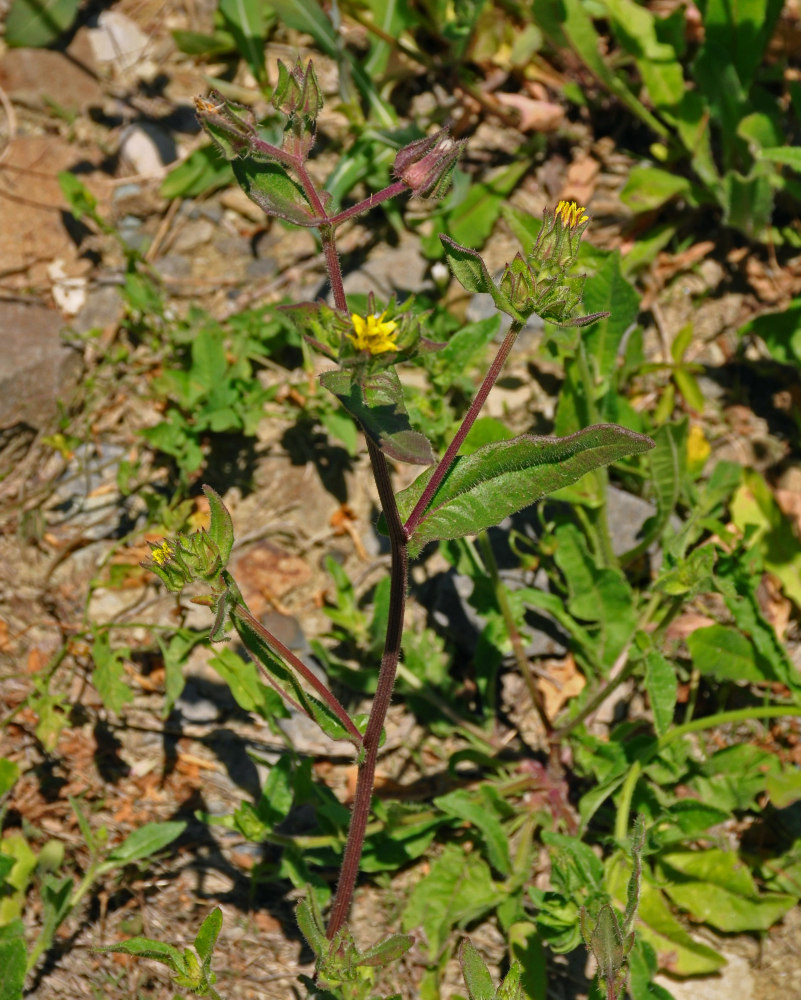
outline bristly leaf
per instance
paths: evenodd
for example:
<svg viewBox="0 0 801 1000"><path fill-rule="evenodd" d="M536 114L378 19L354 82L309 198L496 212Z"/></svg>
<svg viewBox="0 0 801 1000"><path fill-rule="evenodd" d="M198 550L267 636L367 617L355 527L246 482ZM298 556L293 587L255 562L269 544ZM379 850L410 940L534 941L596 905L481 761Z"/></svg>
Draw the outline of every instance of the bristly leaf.
<svg viewBox="0 0 801 1000"><path fill-rule="evenodd" d="M204 920L195 938L195 949L203 962L205 969L209 967L213 951L222 926L223 918L222 911L219 907L215 907Z"/></svg>
<svg viewBox="0 0 801 1000"><path fill-rule="evenodd" d="M234 542L234 533L232 519L219 494L210 486L204 485L202 489L209 502L210 512L210 522L208 533L210 538L218 548L223 569L226 565Z"/></svg>
<svg viewBox="0 0 801 1000"><path fill-rule="evenodd" d="M337 370L323 373L320 377L321 384L338 398L347 411L358 420L367 435L390 458L411 464L430 465L436 460L428 439L422 434L412 429L404 403L401 383L394 369L388 368L368 376L360 383L351 371Z"/></svg>
<svg viewBox="0 0 801 1000"><path fill-rule="evenodd" d="M395 933L362 952L358 961L359 966L374 967L382 967L398 959L410 949L414 943L414 936L405 934Z"/></svg>
<svg viewBox="0 0 801 1000"><path fill-rule="evenodd" d="M459 958L470 1000L495 1000L495 988L487 966L479 952L472 944L469 939L465 938L460 949Z"/></svg>
<svg viewBox="0 0 801 1000"><path fill-rule="evenodd" d="M317 214L309 202L300 185L293 181L281 165L273 162L265 163L250 158L231 161L236 179L247 195L269 215L278 217L300 226L313 227L318 224Z"/></svg>
<svg viewBox="0 0 801 1000"><path fill-rule="evenodd" d="M616 425L596 425L562 438L537 437L525 434L512 440L489 443L468 456L458 457L435 494L409 543L409 555L414 558L428 542L438 539L451 539L478 532L499 523L507 516L532 504L546 495L574 482L593 469L650 449L654 444L650 438ZM432 472L427 469L412 485L397 496L401 519L407 518L422 494Z"/></svg>
<svg viewBox="0 0 801 1000"><path fill-rule="evenodd" d="M492 279L480 254L476 251L460 245L448 236L440 235L448 263L457 281L468 291L478 294L489 294L499 310L509 315L518 322L524 322L526 317L520 314L514 307L506 295L501 292Z"/></svg>

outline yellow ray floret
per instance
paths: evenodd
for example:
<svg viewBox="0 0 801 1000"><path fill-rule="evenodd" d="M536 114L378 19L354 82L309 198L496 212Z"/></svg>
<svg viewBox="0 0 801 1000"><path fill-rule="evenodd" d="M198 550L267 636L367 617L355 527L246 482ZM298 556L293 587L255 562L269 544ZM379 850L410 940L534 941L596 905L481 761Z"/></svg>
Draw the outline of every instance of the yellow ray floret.
<svg viewBox="0 0 801 1000"><path fill-rule="evenodd" d="M390 351L396 351L400 349L392 336L398 325L395 321L385 321L386 310L380 315L372 314L364 318L355 314L351 316L354 332L345 334L358 350L367 352L373 355Z"/></svg>
<svg viewBox="0 0 801 1000"><path fill-rule="evenodd" d="M555 217L560 217L564 226L568 228L575 228L579 225L587 221L589 217L585 214L586 210L585 207L579 207L575 201L569 201L561 200L557 205L555 212Z"/></svg>
<svg viewBox="0 0 801 1000"><path fill-rule="evenodd" d="M152 552L152 561L158 565L162 565L171 559L174 553L168 542L165 540L162 545L156 548Z"/></svg>

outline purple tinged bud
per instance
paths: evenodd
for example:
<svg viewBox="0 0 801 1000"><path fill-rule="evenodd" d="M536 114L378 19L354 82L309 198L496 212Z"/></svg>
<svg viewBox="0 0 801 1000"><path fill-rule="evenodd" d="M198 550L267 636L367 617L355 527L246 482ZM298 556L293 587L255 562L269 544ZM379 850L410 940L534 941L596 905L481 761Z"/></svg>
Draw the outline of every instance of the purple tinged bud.
<svg viewBox="0 0 801 1000"><path fill-rule="evenodd" d="M425 197L440 197L446 192L449 185L452 172L461 153L464 142L452 139L446 128L432 135L412 143L398 151L393 168L394 177L406 183L414 195Z"/></svg>

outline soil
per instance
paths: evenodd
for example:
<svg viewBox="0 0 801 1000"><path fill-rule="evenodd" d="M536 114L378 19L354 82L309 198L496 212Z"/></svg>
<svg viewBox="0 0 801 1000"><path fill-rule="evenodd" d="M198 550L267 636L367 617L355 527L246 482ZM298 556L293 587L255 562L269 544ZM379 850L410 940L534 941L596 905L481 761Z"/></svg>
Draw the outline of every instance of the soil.
<svg viewBox="0 0 801 1000"><path fill-rule="evenodd" d="M210 29L211 4L123 0L112 5L146 40L131 58L99 59L86 26L79 27L64 51L7 50L0 55L0 304L28 309L4 335L30 339L35 308L57 317L71 354L53 389L35 367L28 391L38 404L10 418L0 437L0 754L16 761L23 772L6 807L5 830L22 829L38 848L52 838L64 844L72 866L85 871L90 857L68 797L79 797L95 831L104 826L114 844L148 821L182 819L187 828L168 857L98 879L28 984L31 998L171 998L175 991L156 964L91 950L139 934L188 945L212 906L222 907L225 927L217 948L220 992L229 1000L282 1000L297 995L297 974L312 975L311 955L295 928L295 891L257 877L275 858L222 826L199 821L199 811L221 817L258 793L268 766L286 746L281 735L237 707L208 663L209 651L196 649L187 667L187 688L175 711L164 719L164 672L153 655L138 652L148 633L130 626L174 622L176 602L136 567L149 551L139 530L144 513L118 489L120 462L138 460L162 483L137 431L160 420L135 355L122 359L124 309L118 291L125 263L117 240L70 216L56 175L63 169L78 173L97 200L97 211L135 243L150 240L146 258L162 278L169 308L177 316L198 305L222 320L241 308L291 295L301 301L323 290L324 275L310 235L269 224L237 190L169 201L159 193L165 170L201 145L191 99L207 91L206 67L177 51L169 31ZM265 423L243 468L235 460L217 470L236 525L241 582L256 614L268 614L299 646L330 628L320 604L331 587L325 557L341 562L363 594L387 568L386 552L373 526L377 507L365 459L293 445L292 421ZM667 345L690 318L697 330L688 359L706 367L703 388L714 405L708 432L715 454L770 473L786 485L785 507L798 518L799 465L787 461L786 427L799 390L770 379L741 384L733 367L737 329L753 315L782 307L801 290L801 257L776 262L769 250L732 248L714 237L675 256L661 254L642 282L646 348L654 359L666 359ZM633 229L618 194L634 161L586 121L574 124L571 143L529 174L510 201L536 214L560 197L574 197L592 208L596 244L628 250ZM797 909L759 940L738 936L718 944L742 973L738 986L725 978L669 986L676 997L801 1000L801 913ZM379 283L434 287L416 240L354 224L341 241L353 291L366 273ZM124 665L135 699L117 715L106 709L92 686L87 622L118 622L132 650ZM548 368L536 360L539 383L531 384L536 345L523 341L493 402L494 411L523 426L553 418ZM380 781L440 781L441 744L430 754L426 736L399 705L392 707ZM421 871L415 867L384 883L365 881L356 894L353 931L366 945L394 926L398 908ZM488 170L527 137L464 100L470 169ZM334 746L296 725L289 736L337 796L349 802L356 768ZM548 998L578 1000L590 987L581 955L554 960ZM48 732L25 700L52 670L64 726ZM415 996L424 958L415 948L384 987ZM471 937L496 971L505 949L496 925L472 928ZM284 30L266 51L272 80L277 59L305 53L305 37ZM491 269L502 266L517 249L502 220L486 248ZM530 741L539 737L520 705L527 695L511 682L508 720ZM335 107L336 66L315 52L319 76ZM23 916L32 935L41 922L39 895L31 892ZM346 130L341 113L326 110L321 128L332 137ZM443 998L464 991L455 963L446 970ZM59 448L56 436L67 426L80 429L84 444ZM203 625L205 609L186 605L186 621ZM3 406L13 404L15 369L10 365ZM49 365L64 344L51 335ZM414 578L417 586L437 568L432 562ZM792 656L799 653L790 622L787 634ZM425 616L412 600L410 621ZM235 86L253 84L241 69Z"/></svg>

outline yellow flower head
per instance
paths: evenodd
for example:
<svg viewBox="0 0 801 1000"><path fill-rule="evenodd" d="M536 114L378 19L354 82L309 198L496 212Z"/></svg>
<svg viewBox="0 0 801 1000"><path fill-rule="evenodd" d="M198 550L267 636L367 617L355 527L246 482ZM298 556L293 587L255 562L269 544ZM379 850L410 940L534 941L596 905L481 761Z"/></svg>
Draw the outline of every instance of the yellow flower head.
<svg viewBox="0 0 801 1000"><path fill-rule="evenodd" d="M345 334L358 350L367 352L373 355L390 351L396 351L400 349L392 336L398 325L395 321L385 321L386 310L379 315L372 314L364 318L352 313L351 320L353 325L354 333Z"/></svg>
<svg viewBox="0 0 801 1000"><path fill-rule="evenodd" d="M557 205L555 211L555 217L561 217L562 224L567 228L573 229L587 221L590 218L585 214L586 210L585 207L579 207L575 201L569 201L561 200Z"/></svg>
<svg viewBox="0 0 801 1000"><path fill-rule="evenodd" d="M166 540L163 543L152 551L152 558L153 562L160 566L169 561L173 555L173 550Z"/></svg>

